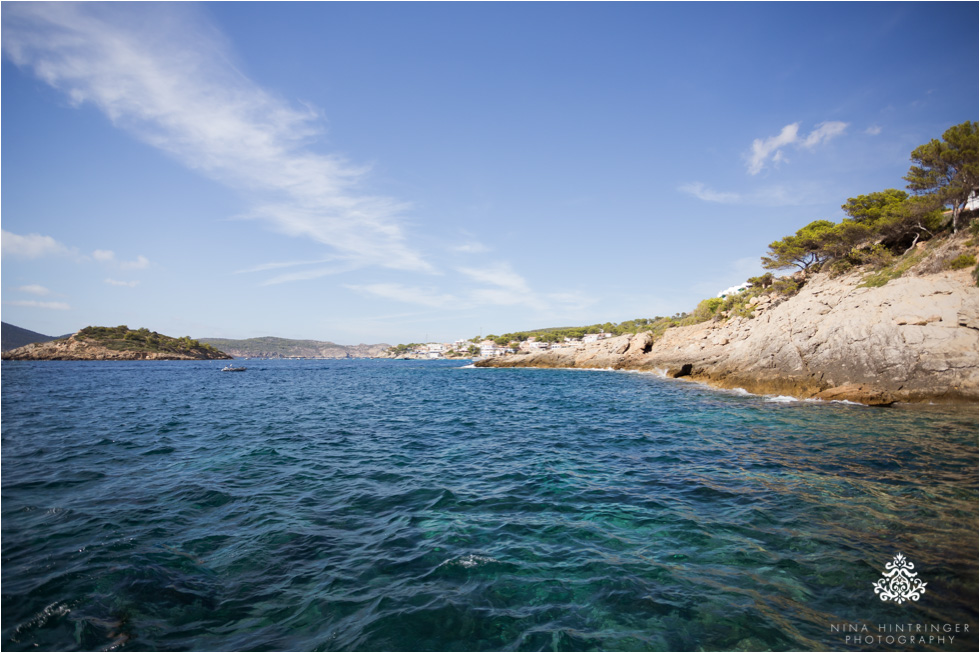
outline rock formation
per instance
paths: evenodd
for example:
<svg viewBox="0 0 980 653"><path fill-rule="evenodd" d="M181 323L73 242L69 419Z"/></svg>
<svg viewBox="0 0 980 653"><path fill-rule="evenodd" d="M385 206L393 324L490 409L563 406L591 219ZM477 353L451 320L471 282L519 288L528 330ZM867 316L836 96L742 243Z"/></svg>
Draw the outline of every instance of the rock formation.
<svg viewBox="0 0 980 653"><path fill-rule="evenodd" d="M818 273L796 296L782 302L776 294L756 298L751 319L742 317L669 329L658 341L649 333L625 335L571 349L487 359L475 364L486 367L561 367L626 369L658 371L675 378L688 378L724 388L742 388L753 393L790 395L801 398L842 399L883 406L897 401L978 402L978 291L968 270L898 278L880 287L861 287L860 273L834 279Z"/></svg>
<svg viewBox="0 0 980 653"><path fill-rule="evenodd" d="M66 338L40 343L34 343L15 349L3 352L2 356L3 360L198 360L231 359L229 355L217 350L207 351L202 350L186 353L132 349L121 350L107 347L105 343L85 338L76 333Z"/></svg>

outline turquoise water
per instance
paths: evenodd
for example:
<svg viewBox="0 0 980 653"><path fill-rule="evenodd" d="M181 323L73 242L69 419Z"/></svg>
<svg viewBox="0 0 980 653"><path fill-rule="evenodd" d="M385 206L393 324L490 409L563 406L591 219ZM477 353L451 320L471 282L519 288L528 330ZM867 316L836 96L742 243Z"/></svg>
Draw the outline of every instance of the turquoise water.
<svg viewBox="0 0 980 653"><path fill-rule="evenodd" d="M440 361L249 361L245 374L221 374L219 362L4 362L2 369L2 645L4 650L134 649L139 650L807 650L977 650L978 411L932 407L875 409L852 405L773 401L640 374L526 369L475 369ZM900 624L966 624L969 631L944 644L847 644L836 624ZM881 602L871 587L899 551L910 559L928 588L919 601Z"/></svg>

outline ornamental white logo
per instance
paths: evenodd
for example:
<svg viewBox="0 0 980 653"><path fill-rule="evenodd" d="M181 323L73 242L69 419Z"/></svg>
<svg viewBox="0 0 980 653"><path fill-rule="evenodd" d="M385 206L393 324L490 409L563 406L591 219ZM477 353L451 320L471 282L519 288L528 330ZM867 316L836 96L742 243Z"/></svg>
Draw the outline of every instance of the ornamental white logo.
<svg viewBox="0 0 980 653"><path fill-rule="evenodd" d="M917 578L917 572L913 572L914 564L906 559L902 554L898 553L891 562L886 564L886 571L882 573L883 578L874 584L874 590L882 601L892 600L899 604L907 600L917 601L925 591L926 584Z"/></svg>

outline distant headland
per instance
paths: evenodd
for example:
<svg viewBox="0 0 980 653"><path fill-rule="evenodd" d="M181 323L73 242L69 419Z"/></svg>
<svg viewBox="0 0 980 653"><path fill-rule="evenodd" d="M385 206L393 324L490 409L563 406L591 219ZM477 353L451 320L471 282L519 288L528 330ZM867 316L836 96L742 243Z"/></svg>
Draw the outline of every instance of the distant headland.
<svg viewBox="0 0 980 653"><path fill-rule="evenodd" d="M244 339L201 338L200 341L211 345L238 358L278 359L295 358L329 359L368 358L380 357L390 348L387 343L375 344L342 345L329 341L289 339L267 336L263 337Z"/></svg>
<svg viewBox="0 0 980 653"><path fill-rule="evenodd" d="M202 360L231 359L231 356L206 343L202 343L187 336L175 338L142 328L134 330L122 325L115 327L88 326L67 337L25 345L2 353L2 360Z"/></svg>

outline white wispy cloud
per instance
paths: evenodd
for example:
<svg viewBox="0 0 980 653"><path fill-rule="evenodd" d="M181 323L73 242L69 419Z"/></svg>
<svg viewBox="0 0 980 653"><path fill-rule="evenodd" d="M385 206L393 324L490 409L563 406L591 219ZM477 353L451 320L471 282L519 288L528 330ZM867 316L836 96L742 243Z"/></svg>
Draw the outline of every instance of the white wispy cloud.
<svg viewBox="0 0 980 653"><path fill-rule="evenodd" d="M150 261L145 256L139 255L135 261L120 261L119 264L120 269L125 270L131 270L144 269L150 266Z"/></svg>
<svg viewBox="0 0 980 653"><path fill-rule="evenodd" d="M678 188L679 191L693 196L704 201L726 204L734 204L740 202L742 198L740 194L732 192L719 192L707 187L703 182L694 182L682 186Z"/></svg>
<svg viewBox="0 0 980 653"><path fill-rule="evenodd" d="M755 139L752 144L751 151L748 157L748 172L753 175L758 174L765 166L768 159L774 162L782 161L784 157L780 148L784 147L797 141L798 137L799 123L794 123L784 126L778 135L762 139Z"/></svg>
<svg viewBox="0 0 980 653"><path fill-rule="evenodd" d="M347 288L360 294L367 295L456 312L463 312L488 306L513 307L522 306L553 315L563 316L594 303L593 299L575 291L549 292L537 292L507 261L499 261L483 267L463 267L455 269L461 276L455 279L457 286L452 293L431 286L421 287L401 283L349 284Z"/></svg>
<svg viewBox="0 0 980 653"><path fill-rule="evenodd" d="M473 241L454 246L450 248L452 252L469 254L484 253L491 251L491 248L479 242Z"/></svg>
<svg viewBox="0 0 980 653"><path fill-rule="evenodd" d="M865 133L869 135L877 135L882 132L882 128L877 125L873 125L865 129Z"/></svg>
<svg viewBox="0 0 980 653"><path fill-rule="evenodd" d="M134 261L117 261L114 251L98 249L92 252L92 257L97 261L105 263L116 264L121 270L133 270L144 269L150 266L150 262L145 256L139 255Z"/></svg>
<svg viewBox="0 0 980 653"><path fill-rule="evenodd" d="M195 9L167 4L19 3L4 7L3 48L10 59L68 95L75 104L91 103L139 139L174 156L186 166L257 197L258 201L244 217L262 220L283 234L308 238L332 248L362 265L375 265L402 270L431 271L431 266L407 242L399 217L409 205L361 190L367 170L336 156L311 151L307 144L320 130L320 114L309 107L296 108L253 83L232 64L233 56L215 30L203 22Z"/></svg>
<svg viewBox="0 0 980 653"><path fill-rule="evenodd" d="M35 233L24 235L15 234L1 229L0 240L2 240L2 255L26 259L34 259L52 255L73 255L74 251L51 237Z"/></svg>
<svg viewBox="0 0 980 653"><path fill-rule="evenodd" d="M489 266L480 268L464 267L457 268L457 271L478 282L496 287L520 295L528 295L532 292L526 280L512 268L508 262L498 262Z"/></svg>
<svg viewBox="0 0 980 653"><path fill-rule="evenodd" d="M772 185L761 187L747 193L724 192L713 190L701 182L695 182L678 188L679 191L693 196L703 201L733 205L762 206L794 206L810 204L820 200L820 193L816 192L810 185L797 183L793 188L781 185Z"/></svg>
<svg viewBox="0 0 980 653"><path fill-rule="evenodd" d="M564 312L581 308L594 302L593 298L565 290L551 293L535 291L524 277L515 271L507 261L499 261L485 267L459 267L456 271L483 286L468 290L467 297L473 306L485 305L514 306L522 305L542 311Z"/></svg>
<svg viewBox="0 0 980 653"><path fill-rule="evenodd" d="M807 149L811 149L832 139L844 133L849 124L839 121L827 121L819 123L806 137L801 137L799 131L800 123L794 123L784 126L777 135L762 139L754 139L750 151L746 156L747 171L751 175L755 175L762 171L767 165L778 164L787 160L784 149L789 146Z"/></svg>
<svg viewBox="0 0 980 653"><path fill-rule="evenodd" d="M310 280L351 271L361 267L361 263L352 261L338 263L334 265L278 275L263 282L259 285L265 286L276 285L289 282Z"/></svg>
<svg viewBox="0 0 980 653"><path fill-rule="evenodd" d="M28 284L30 285L19 286L17 289L18 291L41 296L45 296L50 294L52 292L47 288L38 284Z"/></svg>
<svg viewBox="0 0 980 653"><path fill-rule="evenodd" d="M126 287L134 287L138 285L139 281L135 280L131 281L125 281L117 280L110 278L105 278L104 283L115 286Z"/></svg>
<svg viewBox="0 0 980 653"><path fill-rule="evenodd" d="M70 306L64 302L50 302L30 300L16 300L12 301L5 301L4 304L15 306L56 310L70 310Z"/></svg>
<svg viewBox="0 0 980 653"><path fill-rule="evenodd" d="M802 141L801 146L808 149L812 148L833 138L842 134L846 129L849 124L838 121L829 121L818 124L816 128Z"/></svg>
<svg viewBox="0 0 980 653"><path fill-rule="evenodd" d="M270 262L235 271L235 274L244 274L267 271L286 268L327 263L337 260L337 257L327 257L321 259L293 261Z"/></svg>
<svg viewBox="0 0 980 653"><path fill-rule="evenodd" d="M346 287L357 292L369 294L384 298L435 308L441 308L452 305L458 301L453 295L439 292L430 288L423 288L396 283L381 283L377 284L351 285Z"/></svg>

